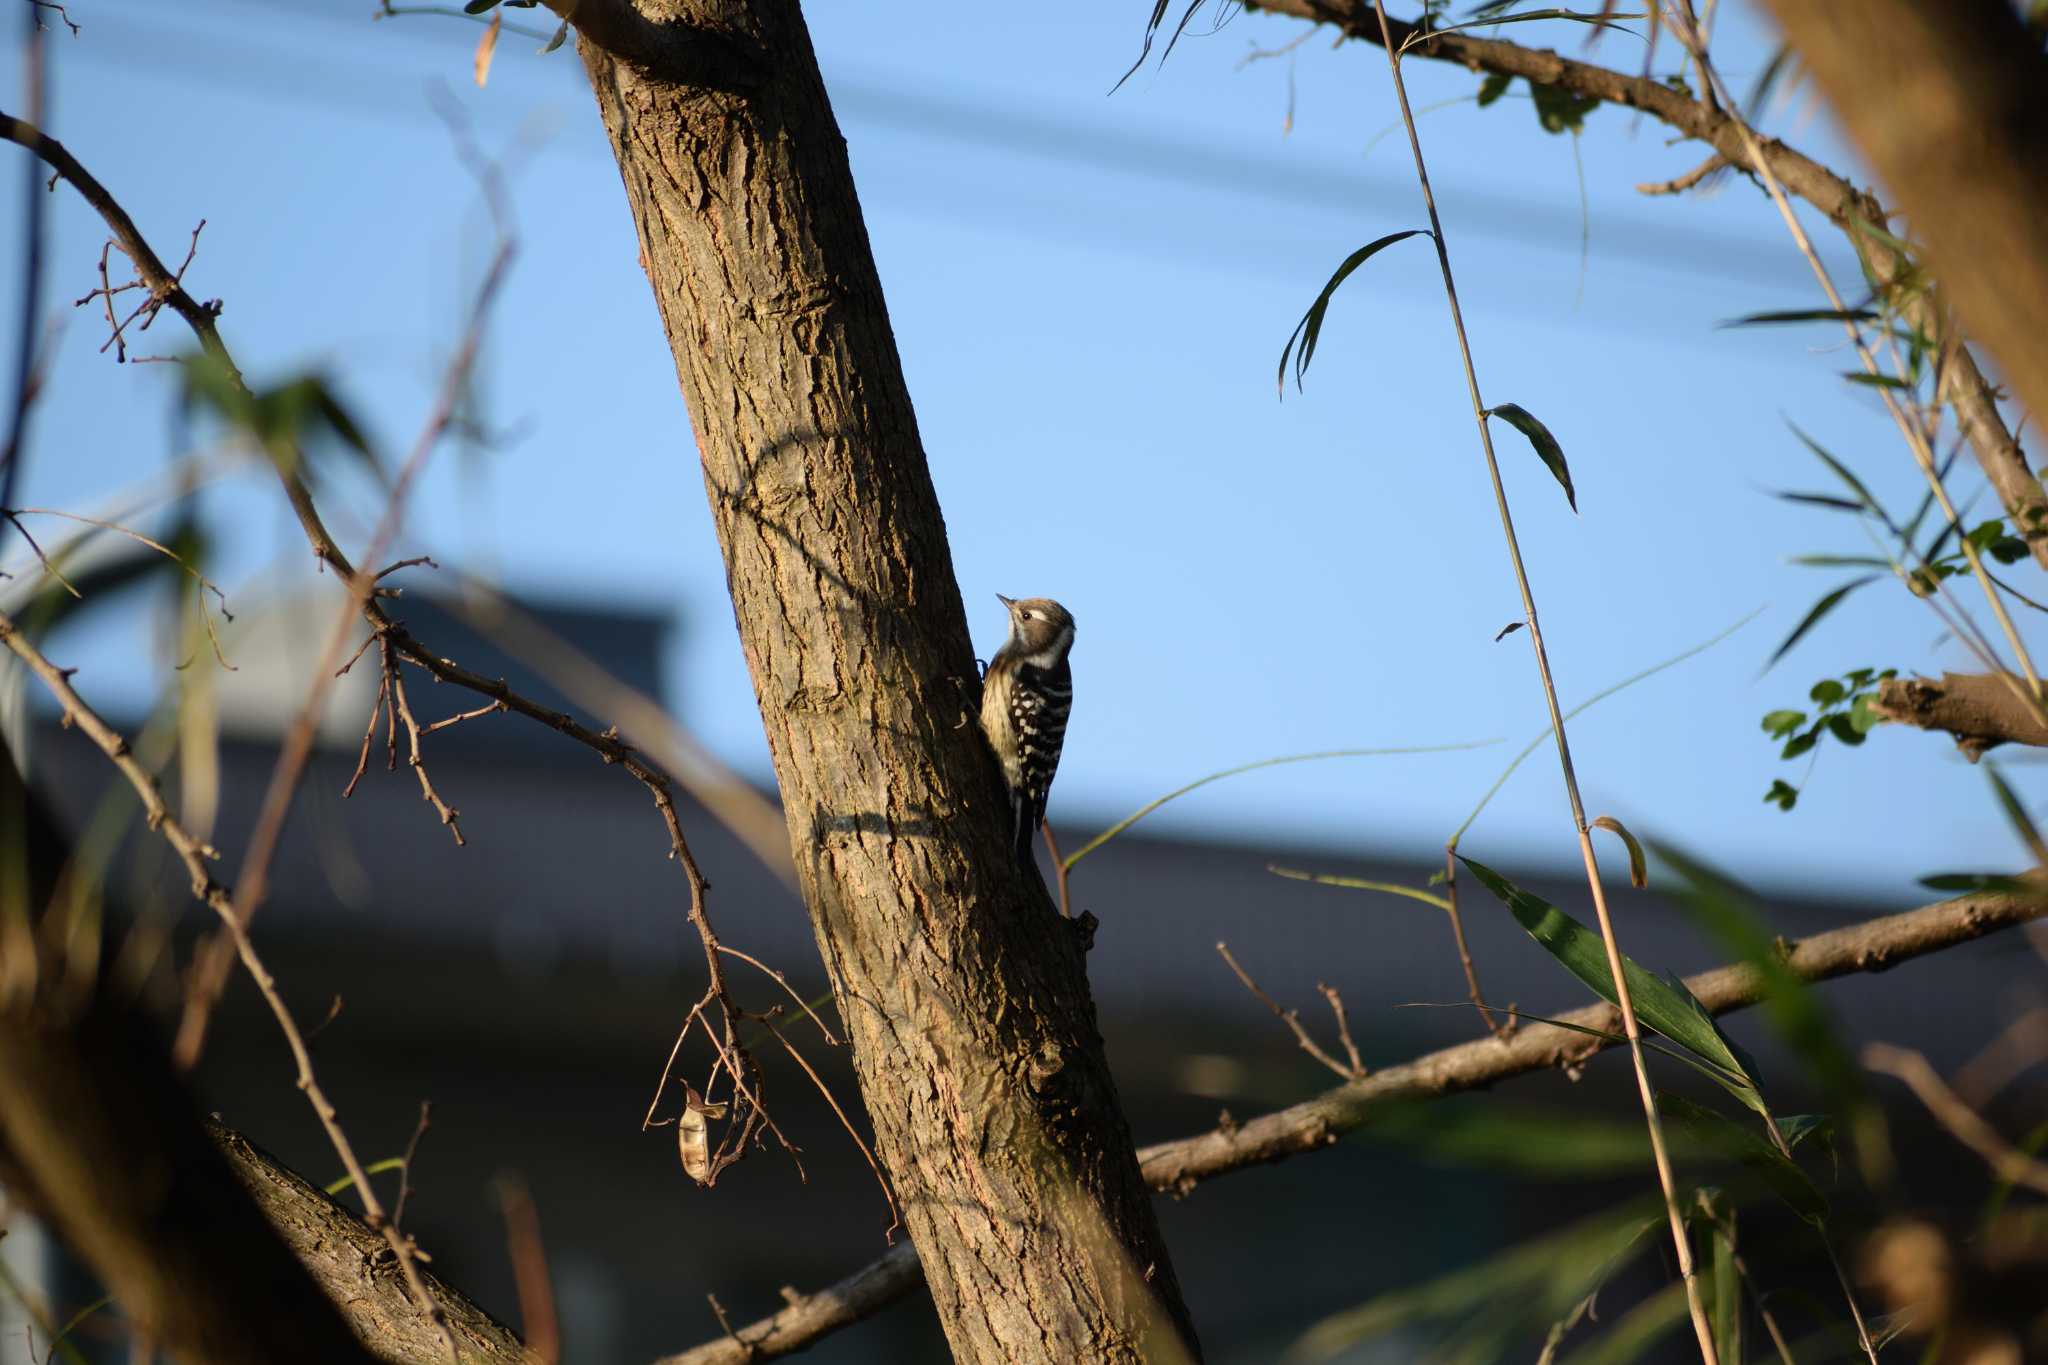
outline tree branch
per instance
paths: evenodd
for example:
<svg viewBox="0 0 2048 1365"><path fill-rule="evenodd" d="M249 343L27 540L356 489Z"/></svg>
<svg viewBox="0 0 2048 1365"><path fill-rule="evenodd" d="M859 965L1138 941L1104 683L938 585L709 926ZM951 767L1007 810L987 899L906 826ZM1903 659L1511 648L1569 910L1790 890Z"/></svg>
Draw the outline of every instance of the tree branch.
<svg viewBox="0 0 2048 1365"><path fill-rule="evenodd" d="M1984 674L1944 674L1938 682L1920 678L1888 679L1868 705L1870 710L1887 721L1950 733L1963 753L1973 762L1992 747L2008 742L2048 748L2048 728L1999 676Z"/></svg>
<svg viewBox="0 0 2048 1365"><path fill-rule="evenodd" d="M645 16L631 0L542 0L547 8L576 29L582 40L635 67L660 71L665 79L708 89L740 92L758 87L770 74L770 64L762 47L735 34L680 20L654 21Z"/></svg>
<svg viewBox="0 0 2048 1365"><path fill-rule="evenodd" d="M1647 113L1690 139L1705 143L1737 170L1755 170L1737 122L1715 106L1654 79L1467 32L1427 36L1414 24L1390 21L1391 41L1408 54L1527 80ZM2048 499L1997 407L1997 392L1964 344L1951 344L1941 378L1939 398L1953 406L1959 428L2020 534L2026 537L2037 562L2048 569ZM1877 198L1817 161L1776 139L1762 139L1762 156L1785 189L1815 207L1841 229L1880 283L1904 281L1914 265L1874 234L1854 230L1856 222L1882 228L1891 216ZM1336 26L1346 36L1379 45L1382 40L1370 6L1354 0L1245 0L1245 7ZM1900 304L1902 316L1931 339L1956 341L1936 291L1919 288Z"/></svg>
<svg viewBox="0 0 2048 1365"><path fill-rule="evenodd" d="M1826 0L1770 0L1768 5L1843 124L1900 203L1967 328L2003 362L2002 371L2033 412L2048 412L2048 338L2039 321L2048 310L2048 252L2042 251L2042 224L2048 220L2048 106L2040 97L2048 85L2048 60L2009 0L1861 0L1845 7Z"/></svg>
<svg viewBox="0 0 2048 1365"><path fill-rule="evenodd" d="M1549 1024L1530 1022L1504 1041L1490 1037L1440 1050L1250 1121L1139 1149L1144 1176L1155 1189L1184 1197L1202 1180L1330 1146L1367 1121L1378 1103L1400 1099L1424 1099L1482 1088L1530 1072L1580 1063L1613 1044ZM1995 892L1966 896L1818 934L1787 949L1786 964L1807 982L1881 970L2048 915L2048 900ZM898 1248L817 1296L793 1297L791 1308L664 1361L658 1365L745 1365L793 1353L917 1290L924 1278L911 1250ZM1755 969L1738 963L1696 974L1684 983L1712 1014L1722 1015L1760 1003L1766 991ZM1559 1016L1562 1022L1614 1034L1614 1007L1601 1003Z"/></svg>

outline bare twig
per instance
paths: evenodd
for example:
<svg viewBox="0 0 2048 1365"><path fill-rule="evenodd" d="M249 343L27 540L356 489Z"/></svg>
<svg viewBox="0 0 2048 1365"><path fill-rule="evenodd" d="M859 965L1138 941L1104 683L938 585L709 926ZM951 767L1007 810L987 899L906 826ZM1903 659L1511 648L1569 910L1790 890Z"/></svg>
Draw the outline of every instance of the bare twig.
<svg viewBox="0 0 2048 1365"><path fill-rule="evenodd" d="M391 1214L391 1222L395 1228L402 1223L403 1212L414 1189L412 1182L413 1163L421 1141L431 1125L431 1101L422 1101L418 1120L400 1161L400 1189Z"/></svg>
<svg viewBox="0 0 2048 1365"><path fill-rule="evenodd" d="M75 599L80 599L83 595L47 556L13 510L0 506L0 518L12 524L22 535L48 576L63 587Z"/></svg>
<svg viewBox="0 0 2048 1365"><path fill-rule="evenodd" d="M801 996L790 985L782 972L767 965L749 954L721 943L718 950L748 963L773 979L790 998L813 1022L829 1045L838 1046L840 1041L833 1031Z"/></svg>
<svg viewBox="0 0 2048 1365"><path fill-rule="evenodd" d="M1340 1041L1346 1052L1350 1065L1350 1071L1353 1076L1361 1077L1367 1074L1367 1069L1350 1031L1346 1011L1339 992L1335 988L1319 981L1316 986L1331 1007L1338 1029Z"/></svg>
<svg viewBox="0 0 2048 1365"><path fill-rule="evenodd" d="M1729 167L1730 162L1717 151L1692 169L1669 180L1658 182L1639 183L1635 187L1638 192L1648 196L1675 195L1694 188L1717 172Z"/></svg>
<svg viewBox="0 0 2048 1365"><path fill-rule="evenodd" d="M1468 986L1469 996L1488 1030L1497 1037L1505 1038L1513 1033L1516 1023L1511 1013L1497 1020L1484 999L1463 928L1458 900L1457 845L1462 830L1446 842L1443 907L1449 918L1455 945Z"/></svg>
<svg viewBox="0 0 2048 1365"><path fill-rule="evenodd" d="M1071 919L1072 913L1069 896L1069 865L1062 859L1050 822L1041 824L1041 832L1053 864L1058 903L1062 917Z"/></svg>
<svg viewBox="0 0 2048 1365"><path fill-rule="evenodd" d="M373 576L352 572L347 577L349 601L337 618L297 716L288 730L260 808L236 882L235 900L238 918L245 927L267 899L270 867L316 738L319 720L346 644L351 620L372 601ZM377 562L397 533L407 495L446 428L466 388L469 371L480 346L484 321L514 258L515 248L509 239L501 242L474 298L462 343L445 371L435 404L393 484L364 562ZM208 1019L232 966L225 939L217 938L196 959L174 1053L187 1068L195 1063L203 1046ZM391 684L390 701L403 709L402 687L387 649L385 673ZM422 770L422 787L446 823L453 827L454 813L437 799Z"/></svg>
<svg viewBox="0 0 2048 1365"><path fill-rule="evenodd" d="M422 756L420 742L423 731L413 714L396 655L386 640L381 646L385 681L383 698L406 728L409 742L408 762L418 778L423 798L433 806L443 824L449 828L457 846L465 845L459 821L459 813L442 799L432 784ZM498 703L493 703L471 714L501 709ZM439 724L450 724L467 717L459 716Z"/></svg>
<svg viewBox="0 0 2048 1365"><path fill-rule="evenodd" d="M1390 1102L1424 1100L1486 1088L1535 1071L1578 1066L1613 1043L1551 1024L1531 1021L1506 1040L1485 1038L1453 1046L1333 1087L1310 1100L1248 1120L1139 1150L1144 1177L1153 1188L1184 1197L1209 1178L1331 1147ZM1786 945L1784 965L1807 982L1891 969L1901 963L2048 917L2048 898L1987 893L1960 897L1900 913L1874 918ZM737 1331L745 1350L721 1339L664 1359L657 1365L744 1365L792 1354L916 1291L923 1283L922 1269L907 1242L828 1289L807 1297L785 1289L791 1306ZM1688 976L1684 985L1716 1016L1751 1007L1770 996L1769 986L1751 965L1734 964ZM1613 1034L1615 1009L1603 1003L1560 1015L1558 1023Z"/></svg>
<svg viewBox="0 0 2048 1365"><path fill-rule="evenodd" d="M1345 1079L1355 1079L1365 1073L1358 1062L1355 1048L1350 1049L1354 1064L1348 1066L1331 1055L1318 1044L1300 1021L1297 1011L1285 1009L1258 985L1236 960L1224 942L1219 941L1215 946L1219 954L1245 987L1286 1025L1301 1048L1323 1066ZM1337 1007L1340 1024L1342 1020L1341 1007ZM1327 994L1329 988L1321 987Z"/></svg>
<svg viewBox="0 0 2048 1365"><path fill-rule="evenodd" d="M1907 1084L1934 1118L1960 1142L1979 1155L2001 1179L2048 1195L2048 1165L2015 1149L1947 1085L1922 1054L1883 1043L1869 1043L1860 1056L1866 1068L1894 1076Z"/></svg>
<svg viewBox="0 0 2048 1365"><path fill-rule="evenodd" d="M1401 71L1400 48L1393 39L1383 0L1372 0L1429 221L1476 426L1548 710L1581 855L1634 1068L1656 1174L1664 1199L1679 1271L1704 1365L1718 1365L1718 1356L1698 1280L1656 1102L1643 1055L1640 1031L1607 903L1533 595L1491 439L1490 414L1482 399L1442 226Z"/></svg>

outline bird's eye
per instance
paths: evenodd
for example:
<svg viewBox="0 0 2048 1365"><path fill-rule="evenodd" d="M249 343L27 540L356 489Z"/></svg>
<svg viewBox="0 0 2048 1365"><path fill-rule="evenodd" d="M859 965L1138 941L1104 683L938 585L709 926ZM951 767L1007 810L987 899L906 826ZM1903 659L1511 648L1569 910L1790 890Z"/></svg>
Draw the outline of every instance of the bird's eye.
<svg viewBox="0 0 2048 1365"><path fill-rule="evenodd" d="M1029 620L1034 619L1032 611L1027 610L1020 613L1020 618L1024 620Z"/></svg>

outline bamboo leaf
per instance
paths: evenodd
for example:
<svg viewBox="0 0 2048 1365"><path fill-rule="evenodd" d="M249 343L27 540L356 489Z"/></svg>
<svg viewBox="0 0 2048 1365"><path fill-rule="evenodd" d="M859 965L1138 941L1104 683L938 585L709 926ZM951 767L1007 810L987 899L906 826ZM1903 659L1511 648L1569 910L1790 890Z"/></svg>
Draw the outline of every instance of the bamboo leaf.
<svg viewBox="0 0 2048 1365"><path fill-rule="evenodd" d="M1788 420L1787 425L1798 439L1840 479L1855 494L1861 505L1889 523L1889 518L1875 497L1852 471L1794 423Z"/></svg>
<svg viewBox="0 0 2048 1365"><path fill-rule="evenodd" d="M1669 845L1657 844L1653 848L1660 860L1680 875L1676 894L1681 907L1729 952L1752 967L1763 985L1765 1017L1824 1090L1848 1108L1862 1105L1865 1092L1862 1069L1857 1066L1829 1013L1809 984L1788 966L1777 941L1756 917L1745 894L1722 876Z"/></svg>
<svg viewBox="0 0 2048 1365"><path fill-rule="evenodd" d="M1878 321L1880 314L1867 309L1836 310L1821 309L1817 310L1792 310L1759 312L1724 321L1716 325L1723 329L1750 326L1824 321L1864 323Z"/></svg>
<svg viewBox="0 0 2048 1365"><path fill-rule="evenodd" d="M1866 574L1841 585L1818 600L1771 656L1765 667L1766 672L1788 653L1806 634L1853 591L1881 577L1879 574Z"/></svg>
<svg viewBox="0 0 2048 1365"><path fill-rule="evenodd" d="M1509 403L1496 406L1489 410L1489 415L1502 418L1524 435L1565 492L1569 504L1576 514L1575 491L1561 446L1545 425L1531 413L1516 404Z"/></svg>
<svg viewBox="0 0 2048 1365"><path fill-rule="evenodd" d="M1453 907L1447 898L1401 884L1376 881L1331 874L1313 873L1303 870L1268 864L1267 871L1283 878L1343 888L1373 891L1409 898L1448 912Z"/></svg>
<svg viewBox="0 0 2048 1365"><path fill-rule="evenodd" d="M1615 834L1624 842L1629 857L1631 886L1635 889L1647 889L1647 875L1643 849L1637 839L1616 818L1603 814L1591 822L1592 827L1603 829Z"/></svg>
<svg viewBox="0 0 2048 1365"><path fill-rule="evenodd" d="M1662 1113L1695 1142L1755 1172L1767 1186L1801 1217L1816 1224L1825 1219L1828 1207L1824 1196L1806 1173L1761 1135L1719 1113L1670 1092L1658 1092L1658 1107Z"/></svg>
<svg viewBox="0 0 2048 1365"><path fill-rule="evenodd" d="M1745 1082L1746 1102L1761 1111L1761 1099L1756 1097L1753 1078L1704 1009L1681 984L1677 990L1624 955L1623 970L1638 1020L1722 1071ZM1616 998L1603 940L1559 908L1519 888L1494 870L1461 855L1460 860L1506 905L1529 934L1579 980L1610 1001Z"/></svg>
<svg viewBox="0 0 2048 1365"><path fill-rule="evenodd" d="M1389 246L1413 236L1427 234L1427 229L1410 229L1386 235L1353 252L1336 270L1289 337L1279 362L1277 382L1282 396L1291 355L1299 390L1314 353L1330 302L1335 292L1350 275L1374 255Z"/></svg>
<svg viewBox="0 0 2048 1365"><path fill-rule="evenodd" d="M2044 843L2042 834L2018 797L1996 766L1987 764L1985 769L1997 799L2005 815L2038 865L2048 866L2048 843Z"/></svg>

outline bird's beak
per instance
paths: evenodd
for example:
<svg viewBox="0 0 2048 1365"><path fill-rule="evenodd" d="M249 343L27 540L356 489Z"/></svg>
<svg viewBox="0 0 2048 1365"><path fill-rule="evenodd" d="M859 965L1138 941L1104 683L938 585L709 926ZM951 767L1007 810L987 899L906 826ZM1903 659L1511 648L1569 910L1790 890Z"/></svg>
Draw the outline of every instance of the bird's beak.
<svg viewBox="0 0 2048 1365"><path fill-rule="evenodd" d="M1006 608L1014 608L1015 600L998 593L996 595L998 599Z"/></svg>

